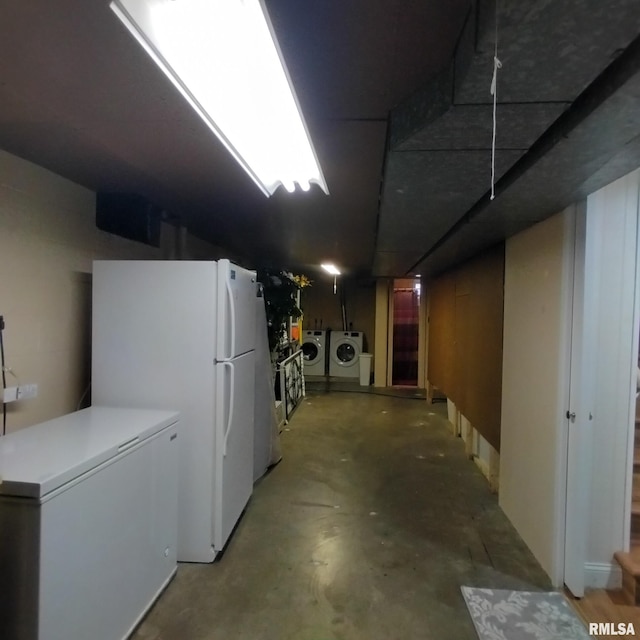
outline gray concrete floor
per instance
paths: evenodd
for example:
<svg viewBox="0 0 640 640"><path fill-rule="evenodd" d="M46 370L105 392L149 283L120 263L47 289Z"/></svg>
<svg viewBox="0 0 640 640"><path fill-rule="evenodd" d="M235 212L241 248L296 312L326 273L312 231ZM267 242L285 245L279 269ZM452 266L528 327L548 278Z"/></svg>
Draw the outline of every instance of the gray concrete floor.
<svg viewBox="0 0 640 640"><path fill-rule="evenodd" d="M548 579L502 512L477 467L464 456L463 443L448 431L445 405L404 397L319 390L311 391L282 434L283 461L258 482L249 505L222 557L211 565L180 565L176 576L133 636L137 640L410 640L471 640L477 638L460 592L460 585L494 588L549 589Z"/></svg>

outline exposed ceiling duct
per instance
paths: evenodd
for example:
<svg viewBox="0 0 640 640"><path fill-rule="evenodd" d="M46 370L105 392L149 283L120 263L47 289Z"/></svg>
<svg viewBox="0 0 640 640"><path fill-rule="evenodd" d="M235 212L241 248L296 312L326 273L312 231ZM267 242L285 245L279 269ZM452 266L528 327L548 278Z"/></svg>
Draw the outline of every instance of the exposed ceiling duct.
<svg viewBox="0 0 640 640"><path fill-rule="evenodd" d="M640 132L638 81L639 62L637 37L640 29L640 13L635 1L560 3L533 0L521 3L499 3L480 2L470 14L451 66L392 112L390 134L374 266L376 276L415 272L430 276L556 212L574 200L640 164L640 155L633 154L630 144ZM491 81L496 32L502 69L498 77L497 151L496 156L497 198L489 201L492 125ZM613 162L613 157L623 149L624 161Z"/></svg>

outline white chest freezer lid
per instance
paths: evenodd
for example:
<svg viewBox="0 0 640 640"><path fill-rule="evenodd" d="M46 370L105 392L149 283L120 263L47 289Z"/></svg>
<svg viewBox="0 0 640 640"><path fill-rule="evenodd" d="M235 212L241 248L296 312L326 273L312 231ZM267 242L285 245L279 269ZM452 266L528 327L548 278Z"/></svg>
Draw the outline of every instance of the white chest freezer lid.
<svg viewBox="0 0 640 640"><path fill-rule="evenodd" d="M154 410L102 407L91 407L86 409L20 430L0 438L0 495L40 498L158 432L177 421L180 415L176 412Z"/></svg>

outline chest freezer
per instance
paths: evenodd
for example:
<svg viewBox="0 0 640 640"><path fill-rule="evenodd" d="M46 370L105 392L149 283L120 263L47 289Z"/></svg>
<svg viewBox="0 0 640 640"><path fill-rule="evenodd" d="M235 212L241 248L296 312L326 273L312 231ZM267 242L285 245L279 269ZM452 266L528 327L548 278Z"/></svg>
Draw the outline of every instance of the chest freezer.
<svg viewBox="0 0 640 640"><path fill-rule="evenodd" d="M177 509L178 414L170 411L93 407L9 434L0 439L0 637L10 640L115 640L127 638L176 571Z"/></svg>

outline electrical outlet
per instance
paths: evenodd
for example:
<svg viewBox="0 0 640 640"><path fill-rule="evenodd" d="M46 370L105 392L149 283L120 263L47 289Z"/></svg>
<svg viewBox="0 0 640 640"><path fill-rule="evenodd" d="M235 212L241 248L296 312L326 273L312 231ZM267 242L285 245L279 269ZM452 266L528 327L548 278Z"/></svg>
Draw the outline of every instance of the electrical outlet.
<svg viewBox="0 0 640 640"><path fill-rule="evenodd" d="M18 398L18 387L8 387L4 389L3 400L4 404L16 401Z"/></svg>
<svg viewBox="0 0 640 640"><path fill-rule="evenodd" d="M37 397L38 391L38 384L28 384L26 385L20 385L17 389L17 399L22 400L29 399Z"/></svg>

